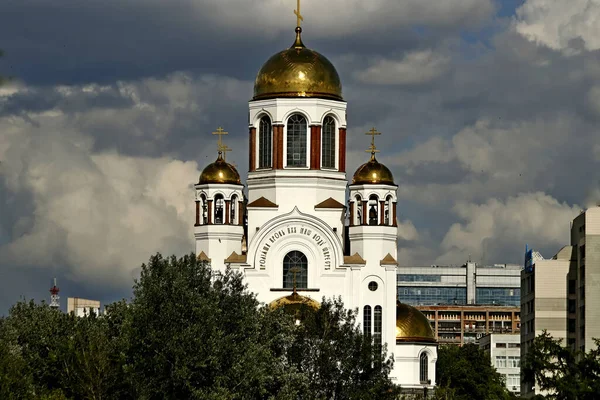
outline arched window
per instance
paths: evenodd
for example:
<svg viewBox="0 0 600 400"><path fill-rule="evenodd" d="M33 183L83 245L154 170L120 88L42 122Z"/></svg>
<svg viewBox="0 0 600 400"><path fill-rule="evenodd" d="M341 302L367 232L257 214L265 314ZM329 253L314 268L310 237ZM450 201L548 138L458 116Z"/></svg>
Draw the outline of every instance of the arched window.
<svg viewBox="0 0 600 400"><path fill-rule="evenodd" d="M369 199L368 210L368 214L369 218L368 223L370 225L377 225L379 224L378 217L379 216L378 209L379 204L378 203L378 197L375 195L371 195Z"/></svg>
<svg viewBox="0 0 600 400"><path fill-rule="evenodd" d="M201 211L201 224L204 225L208 224L208 207L206 197L203 193L200 197L200 199L201 205L200 203Z"/></svg>
<svg viewBox="0 0 600 400"><path fill-rule="evenodd" d="M382 343L382 307L378 305L379 306L375 306L374 313L374 337L375 345L380 347L381 349Z"/></svg>
<svg viewBox="0 0 600 400"><path fill-rule="evenodd" d="M301 251L292 251L285 255L283 262L283 288L294 288L294 279L297 288L307 289L308 285L308 261L306 256Z"/></svg>
<svg viewBox="0 0 600 400"><path fill-rule="evenodd" d="M363 224L363 220L362 216L363 212L363 206L361 197L358 194L355 198L355 202L356 212L355 214L356 218L355 225L361 225Z"/></svg>
<svg viewBox="0 0 600 400"><path fill-rule="evenodd" d="M215 196L214 201L215 206L214 213L214 224L223 224L224 222L224 200L223 195L219 194Z"/></svg>
<svg viewBox="0 0 600 400"><path fill-rule="evenodd" d="M230 210L230 224L234 225L238 225L237 217L238 197L234 194L231 199Z"/></svg>
<svg viewBox="0 0 600 400"><path fill-rule="evenodd" d="M324 120L322 127L322 168L335 168L335 156L336 142L335 121L332 117L328 116Z"/></svg>
<svg viewBox="0 0 600 400"><path fill-rule="evenodd" d="M272 126L269 117L265 116L260 120L259 129L259 152L258 163L259 168L271 168L272 146Z"/></svg>
<svg viewBox="0 0 600 400"><path fill-rule="evenodd" d="M419 364L419 370L420 382L423 383L429 383L428 366L428 356L425 352L420 355Z"/></svg>
<svg viewBox="0 0 600 400"><path fill-rule="evenodd" d="M365 305L363 311L363 331L364 335L371 335L371 317L372 319L371 310L371 306L367 305Z"/></svg>
<svg viewBox="0 0 600 400"><path fill-rule="evenodd" d="M287 130L287 167L307 167L307 124L306 120L302 115L294 114L288 119Z"/></svg>
<svg viewBox="0 0 600 400"><path fill-rule="evenodd" d="M387 225L393 225L391 220L392 216L390 215L392 208L392 196L388 196L385 203L384 210L384 224Z"/></svg>

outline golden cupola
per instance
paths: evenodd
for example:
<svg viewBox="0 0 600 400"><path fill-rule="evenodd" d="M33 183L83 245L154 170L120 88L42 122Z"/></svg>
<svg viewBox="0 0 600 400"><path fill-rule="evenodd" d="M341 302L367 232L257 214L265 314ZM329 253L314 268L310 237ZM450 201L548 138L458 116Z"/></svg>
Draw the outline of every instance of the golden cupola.
<svg viewBox="0 0 600 400"><path fill-rule="evenodd" d="M416 308L398 301L396 308L396 342L424 342L431 343L436 342L434 333L430 323L426 316Z"/></svg>
<svg viewBox="0 0 600 400"><path fill-rule="evenodd" d="M371 157L369 161L361 165L355 172L352 180L352 184L380 184L395 185L392 172L383 164L377 161L375 154L379 152L376 148L374 141L374 136L382 134L373 128L365 134L372 136L371 144L370 148L366 151L371 153Z"/></svg>
<svg viewBox="0 0 600 400"><path fill-rule="evenodd" d="M234 166L226 162L223 157L220 151L216 161L206 166L200 175L199 184L212 184L216 183L223 184L241 184L240 175Z"/></svg>
<svg viewBox="0 0 600 400"><path fill-rule="evenodd" d="M319 98L343 101L342 94L342 85L338 74L332 63L323 55L313 50L306 48L301 39L302 29L299 25L296 29L296 40L291 47L276 54L269 58L259 71L255 81L253 100L259 100L275 98L295 98L300 97Z"/></svg>

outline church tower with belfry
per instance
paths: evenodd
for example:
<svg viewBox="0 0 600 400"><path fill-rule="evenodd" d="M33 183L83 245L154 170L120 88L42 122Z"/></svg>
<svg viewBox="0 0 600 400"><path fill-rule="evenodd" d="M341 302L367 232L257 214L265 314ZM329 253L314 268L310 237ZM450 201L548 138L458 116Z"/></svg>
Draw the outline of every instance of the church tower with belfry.
<svg viewBox="0 0 600 400"><path fill-rule="evenodd" d="M218 159L204 168L196 185L196 214L195 227L196 253L199 259L209 262L214 270L236 269L243 273L249 290L256 293L259 301L278 308L300 303L318 307L323 298L341 297L346 308L358 310L357 318L364 332L380 344L385 344L394 358L393 380L407 390L421 390L434 386L437 346L432 329L426 317L416 308L397 302L397 186L390 170L377 160L375 138L380 134L374 127L366 134L371 136L370 158L358 168L349 183L346 172L347 103L343 100L341 80L333 64L323 55L305 46L302 36L300 5L298 1L295 38L291 47L275 54L267 60L257 74L253 96L249 103L249 170L245 189L235 167L224 160L228 149L220 138L227 133L220 127L214 134L219 136Z"/></svg>

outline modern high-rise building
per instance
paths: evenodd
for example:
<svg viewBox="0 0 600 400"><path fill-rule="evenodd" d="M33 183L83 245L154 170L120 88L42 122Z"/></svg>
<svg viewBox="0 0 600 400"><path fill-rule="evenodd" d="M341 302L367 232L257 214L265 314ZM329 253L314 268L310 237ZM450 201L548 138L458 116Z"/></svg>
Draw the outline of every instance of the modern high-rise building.
<svg viewBox="0 0 600 400"><path fill-rule="evenodd" d="M571 244L562 248L551 260L545 260L540 255L530 251L526 256L526 265L521 276L521 317L522 321L521 340L521 352L524 359L535 337L539 335L545 330L554 338L563 340L563 344L575 350L588 351L595 348L594 338L600 337L600 207L593 207L580 213L571 223ZM541 393L535 383L522 381L521 392L526 398Z"/></svg>
<svg viewBox="0 0 600 400"><path fill-rule="evenodd" d="M520 306L520 272L523 266L512 264L497 264L490 266L481 266L473 262L468 262L461 266L445 266L439 265L425 266L399 267L397 277L398 301L416 306L453 305L479 305Z"/></svg>

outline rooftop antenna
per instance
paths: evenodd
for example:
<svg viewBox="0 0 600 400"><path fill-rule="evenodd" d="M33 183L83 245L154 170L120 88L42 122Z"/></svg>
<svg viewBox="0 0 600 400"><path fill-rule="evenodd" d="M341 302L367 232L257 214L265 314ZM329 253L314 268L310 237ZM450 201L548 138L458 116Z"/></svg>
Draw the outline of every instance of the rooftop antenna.
<svg viewBox="0 0 600 400"><path fill-rule="evenodd" d="M50 302L49 306L54 309L58 309L60 308L60 304L59 300L60 298L59 294L60 290L57 286L56 278L55 277L53 281L53 285L49 290L51 294L50 298Z"/></svg>

